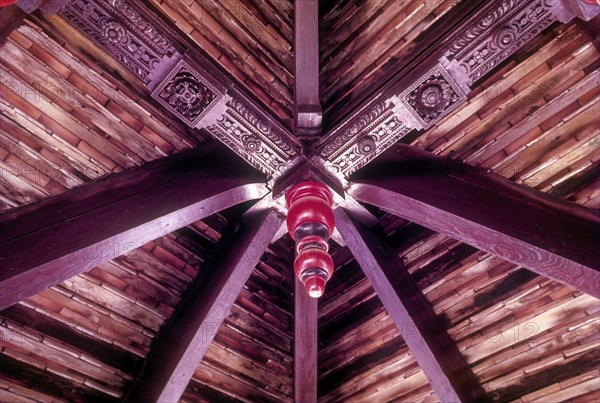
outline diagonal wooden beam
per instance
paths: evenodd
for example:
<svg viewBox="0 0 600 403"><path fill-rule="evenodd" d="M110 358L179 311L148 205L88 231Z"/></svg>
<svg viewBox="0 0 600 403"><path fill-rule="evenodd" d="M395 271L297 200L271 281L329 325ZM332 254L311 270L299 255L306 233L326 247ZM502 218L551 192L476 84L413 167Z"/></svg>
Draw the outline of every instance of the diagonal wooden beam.
<svg viewBox="0 0 600 403"><path fill-rule="evenodd" d="M317 299L311 298L307 295L304 285L296 278L295 281L295 338L294 361L294 401L300 403L317 403L317 362L318 342L317 338L318 332L317 323L318 315L317 311L318 305Z"/></svg>
<svg viewBox="0 0 600 403"><path fill-rule="evenodd" d="M484 392L471 371L466 361L438 319L431 305L391 249L387 247L385 239L376 235L351 218L342 208L335 209L336 225L349 248L370 282L421 368L429 380L439 399L444 402L478 401L483 398Z"/></svg>
<svg viewBox="0 0 600 403"><path fill-rule="evenodd" d="M126 400L138 402L178 402L223 321L228 314L247 280L282 223L284 219L272 210L259 212L248 224L242 226L236 233L225 236L220 240L213 261L202 269L201 276L190 290L170 320L170 326L163 330L157 340L140 376L133 385Z"/></svg>
<svg viewBox="0 0 600 403"><path fill-rule="evenodd" d="M151 163L139 168L112 175L57 196L0 215L0 310L73 276L177 229L234 205L264 196L267 192L260 175L254 173L238 158L226 158L227 152L223 147L203 146L198 149Z"/></svg>
<svg viewBox="0 0 600 403"><path fill-rule="evenodd" d="M4 43L13 30L17 28L21 25L26 14L22 9L15 5L9 5L11 6L1 7L0 10L0 46Z"/></svg>
<svg viewBox="0 0 600 403"><path fill-rule="evenodd" d="M311 142L319 139L321 129L322 113L319 96L319 61L318 0L296 0L294 6L294 25L295 29L294 36L295 78L295 105L296 135L301 139Z"/></svg>
<svg viewBox="0 0 600 403"><path fill-rule="evenodd" d="M442 233L591 295L600 298L600 214L591 210L515 184L505 179L459 162L437 157L406 145L398 145L356 175L347 192L359 201L373 205L438 232Z"/></svg>

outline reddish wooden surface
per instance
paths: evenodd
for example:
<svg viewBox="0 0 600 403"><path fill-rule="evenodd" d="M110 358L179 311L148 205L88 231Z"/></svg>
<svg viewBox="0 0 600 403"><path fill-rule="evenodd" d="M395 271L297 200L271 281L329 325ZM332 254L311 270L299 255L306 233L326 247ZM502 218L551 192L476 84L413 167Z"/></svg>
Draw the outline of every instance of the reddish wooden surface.
<svg viewBox="0 0 600 403"><path fill-rule="evenodd" d="M319 97L319 48L318 15L318 0L300 0L295 2L294 7L295 30L294 37L295 77L295 103L296 135L301 138L320 135L321 121L321 109Z"/></svg>
<svg viewBox="0 0 600 403"><path fill-rule="evenodd" d="M433 308L391 249L387 247L384 237L378 237L372 232L350 218L343 209L337 208L335 212L337 226L348 247L361 267L423 371L429 380L439 399L444 402L473 401L483 396L483 390L478 384L466 361L436 316Z"/></svg>
<svg viewBox="0 0 600 403"><path fill-rule="evenodd" d="M295 321L294 372L294 401L298 403L317 403L317 370L318 334L317 315L318 300L310 297L308 295L303 284L296 278L294 282L295 286L295 311L294 315Z"/></svg>
<svg viewBox="0 0 600 403"><path fill-rule="evenodd" d="M106 179L94 182L58 196L14 210L0 217L3 229L0 247L0 310L62 281L177 229L234 205L263 196L267 190L239 159L228 161L211 157L212 146L202 149L149 164L141 168L113 175Z"/></svg>
<svg viewBox="0 0 600 403"><path fill-rule="evenodd" d="M348 192L359 201L377 206L392 213L449 236L594 296L600 297L600 218L596 212L574 204L561 201L547 195L519 186L475 168L413 149L405 145L398 145L357 175Z"/></svg>
<svg viewBox="0 0 600 403"><path fill-rule="evenodd" d="M8 2L8 3L0 5L0 45L4 43L6 39L14 29L16 29L22 23L23 19L27 14L18 7L19 6L14 5L14 2Z"/></svg>
<svg viewBox="0 0 600 403"><path fill-rule="evenodd" d="M222 239L212 264L204 268L200 277L187 294L187 298L172 317L170 326L164 330L147 360L144 370L128 396L129 401L148 401L175 402L179 400L205 353L255 267L284 220L275 212L270 210L258 214L250 224L244 226L236 233Z"/></svg>

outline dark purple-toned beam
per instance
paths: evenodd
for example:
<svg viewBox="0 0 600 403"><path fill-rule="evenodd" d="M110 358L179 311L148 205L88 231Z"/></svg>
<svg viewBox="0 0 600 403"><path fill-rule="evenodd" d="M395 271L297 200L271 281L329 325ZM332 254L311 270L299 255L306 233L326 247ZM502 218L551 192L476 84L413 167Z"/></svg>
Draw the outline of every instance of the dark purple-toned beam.
<svg viewBox="0 0 600 403"><path fill-rule="evenodd" d="M0 215L0 310L62 281L177 229L234 205L263 196L268 192L261 176L251 170L237 157L226 157L229 153L225 148L211 145L151 163L139 168L112 175L57 196Z"/></svg>
<svg viewBox="0 0 600 403"><path fill-rule="evenodd" d="M23 21L23 20L26 15L27 14L16 5L9 5L11 6L1 7L0 10L0 46L4 43L13 30L19 27Z"/></svg>
<svg viewBox="0 0 600 403"><path fill-rule="evenodd" d="M162 331L148 358L142 373L125 400L139 402L175 402L179 400L208 348L259 260L283 222L283 218L274 211L268 210L260 212L236 232L221 238L212 262L206 264L192 289L188 291L166 329Z"/></svg>
<svg viewBox="0 0 600 403"><path fill-rule="evenodd" d="M294 43L295 65L295 98L296 134L299 138L311 141L319 138L321 128L322 112L319 97L319 63L318 30L318 0L295 0L295 32Z"/></svg>
<svg viewBox="0 0 600 403"><path fill-rule="evenodd" d="M376 234L351 218L342 208L335 209L336 225L347 245L370 282L421 368L429 380L432 387L442 402L477 401L483 398L484 392L471 371L467 363L435 314L432 307L391 249L386 244L385 237Z"/></svg>
<svg viewBox="0 0 600 403"><path fill-rule="evenodd" d="M434 156L406 145L397 145L354 176L347 192L359 201L370 204L426 227L454 238L593 296L600 298L600 215L591 210L512 183L505 179L459 162Z"/></svg>
<svg viewBox="0 0 600 403"><path fill-rule="evenodd" d="M309 297L303 284L295 277L295 339L294 362L294 401L300 403L317 403L317 353L318 347L317 332L317 311L318 303L317 299Z"/></svg>

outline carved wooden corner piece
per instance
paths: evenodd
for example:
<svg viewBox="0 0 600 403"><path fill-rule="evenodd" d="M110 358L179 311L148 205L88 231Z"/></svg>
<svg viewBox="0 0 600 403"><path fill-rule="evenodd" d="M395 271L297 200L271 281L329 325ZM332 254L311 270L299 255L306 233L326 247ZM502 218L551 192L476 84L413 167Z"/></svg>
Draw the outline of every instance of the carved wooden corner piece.
<svg viewBox="0 0 600 403"><path fill-rule="evenodd" d="M425 74L401 94L398 98L414 116L420 125L415 128L422 128L426 129L431 127L467 99L466 94L461 90L460 86L446 70L442 65L438 64Z"/></svg>
<svg viewBox="0 0 600 403"><path fill-rule="evenodd" d="M206 114L224 95L224 89L219 89L202 75L197 67L193 67L193 62L186 60L180 60L177 64L158 85L154 90L151 95L158 102L190 127L196 127L200 121Z"/></svg>

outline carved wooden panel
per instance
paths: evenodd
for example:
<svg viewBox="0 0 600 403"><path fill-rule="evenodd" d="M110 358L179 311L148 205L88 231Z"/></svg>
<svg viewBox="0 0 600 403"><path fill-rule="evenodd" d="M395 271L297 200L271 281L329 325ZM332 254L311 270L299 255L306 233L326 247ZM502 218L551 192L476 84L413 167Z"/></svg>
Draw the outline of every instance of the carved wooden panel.
<svg viewBox="0 0 600 403"><path fill-rule="evenodd" d="M270 125L246 104L237 98L226 97L225 110L209 124L205 127L212 135L255 167L269 176L278 176L289 166L289 162L295 157L299 155L299 150L274 127Z"/></svg>
<svg viewBox="0 0 600 403"><path fill-rule="evenodd" d="M576 15L587 19L591 14L589 7L580 0L500 0L489 6L487 10L461 27L446 49L442 49L438 64L396 94L384 99L368 110L360 114L351 122L335 129L317 146L317 152L326 167L343 180L409 133L413 129L429 129L466 100L469 89L474 82L489 72L532 38L557 20L567 22Z"/></svg>
<svg viewBox="0 0 600 403"><path fill-rule="evenodd" d="M180 57L172 43L126 1L119 0L111 1L73 0L67 4L61 12L61 16L108 52L143 81L147 84L159 79L163 75L162 72L169 69Z"/></svg>
<svg viewBox="0 0 600 403"><path fill-rule="evenodd" d="M521 1L515 0L504 0L469 27L452 43L446 53L446 57L460 66L469 78L469 85L483 76L525 43L557 19L553 11L553 6L550 0Z"/></svg>
<svg viewBox="0 0 600 403"><path fill-rule="evenodd" d="M208 111L212 107L222 98L223 93L216 88L186 61L181 60L171 71L152 93L152 97L167 109L191 127L195 127Z"/></svg>
<svg viewBox="0 0 600 403"><path fill-rule="evenodd" d="M466 95L448 72L441 65L437 65L425 74L399 96L400 100L415 117L420 124L421 128L429 128L453 110L459 105L466 100Z"/></svg>

